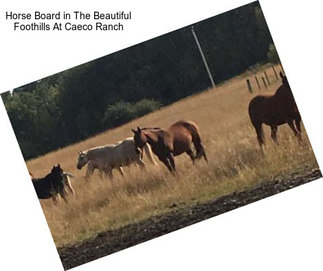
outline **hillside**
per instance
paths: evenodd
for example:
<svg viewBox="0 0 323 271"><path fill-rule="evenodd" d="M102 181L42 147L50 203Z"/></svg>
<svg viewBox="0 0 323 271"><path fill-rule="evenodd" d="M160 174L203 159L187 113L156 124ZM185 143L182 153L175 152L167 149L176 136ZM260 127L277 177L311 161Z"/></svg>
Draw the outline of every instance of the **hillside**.
<svg viewBox="0 0 323 271"><path fill-rule="evenodd" d="M49 200L40 201L57 247L78 242L94 236L99 232L116 229L147 218L169 212L169 206L179 209L199 204L279 178L288 178L294 174L301 175L319 169L305 131L301 144L296 140L286 124L278 128L279 147L272 143L268 126L264 127L267 143L264 157L260 152L253 127L251 125L247 111L248 103L253 96L259 94L255 82L253 81L255 91L252 95L247 90L245 78L254 78L250 74L246 73L225 82L215 88L187 98L114 129L105 132L81 142L63 148L27 162L28 170L38 177L45 175L54 164L60 163L64 170L76 176L72 181L76 194L75 199L70 195L68 204L61 202L56 206ZM96 174L88 181L84 180L85 168L77 171L76 167L78 150L83 150L96 146L116 142L132 135L131 128L157 126L166 128L179 119L191 120L198 124L209 160L208 164L201 160L193 167L188 156L184 154L175 158L179 178L173 177L162 163L155 167L146 160L147 171L141 171L137 166L131 166L124 169L126 175L123 179L118 172L114 172L115 177L113 183L106 179L102 179ZM268 93L275 91L280 84L275 78L270 66L267 72L272 83L268 89Z"/></svg>

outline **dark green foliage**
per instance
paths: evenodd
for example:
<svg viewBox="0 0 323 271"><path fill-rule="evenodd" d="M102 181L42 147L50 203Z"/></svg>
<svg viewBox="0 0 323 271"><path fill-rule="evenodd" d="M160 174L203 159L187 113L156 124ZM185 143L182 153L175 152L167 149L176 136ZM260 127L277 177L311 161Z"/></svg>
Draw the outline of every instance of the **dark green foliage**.
<svg viewBox="0 0 323 271"><path fill-rule="evenodd" d="M25 158L28 159L45 153L49 151L83 139L136 118L159 108L161 104L167 105L187 96L209 88L211 84L200 55L191 32L191 25L181 29L71 69L18 88L14 90L14 95L6 94L2 96L18 140ZM255 2L242 7L194 24L195 30L214 78L215 83L219 83L246 70L250 66L268 61L267 56L271 59L273 54L272 40L258 2Z"/></svg>
<svg viewBox="0 0 323 271"><path fill-rule="evenodd" d="M136 117L139 117L144 115L148 113L156 110L160 108L161 107L161 103L157 101L150 99L143 99L133 105L134 109L134 110L136 113Z"/></svg>
<svg viewBox="0 0 323 271"><path fill-rule="evenodd" d="M276 50L276 46L275 48L274 44L270 44L269 47L268 54L267 52L268 61L275 64L279 63L280 61L278 54Z"/></svg>
<svg viewBox="0 0 323 271"><path fill-rule="evenodd" d="M132 119L135 114L133 107L129 102L120 101L115 104L108 107L104 115L102 122L108 127L114 127L120 124L125 123Z"/></svg>
<svg viewBox="0 0 323 271"><path fill-rule="evenodd" d="M4 100L9 117L18 141L23 153L24 157L28 158L36 156L40 153L46 152L64 145L64 139L61 135L61 123L62 123L60 111L58 109L58 104L57 97L58 93L57 89L42 82L34 90L13 95L7 94Z"/></svg>
<svg viewBox="0 0 323 271"><path fill-rule="evenodd" d="M155 110L159 109L161 105L160 103L153 100L144 99L135 103L132 103L121 101L109 106L106 111L102 120L103 125L108 128L112 128L125 123L133 119L137 118Z"/></svg>

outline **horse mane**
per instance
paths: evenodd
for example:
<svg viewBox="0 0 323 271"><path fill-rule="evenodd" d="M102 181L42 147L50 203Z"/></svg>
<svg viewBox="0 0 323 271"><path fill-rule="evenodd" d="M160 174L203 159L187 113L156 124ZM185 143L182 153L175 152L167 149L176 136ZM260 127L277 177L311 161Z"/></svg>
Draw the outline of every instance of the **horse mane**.
<svg viewBox="0 0 323 271"><path fill-rule="evenodd" d="M141 130L161 130L161 128L159 127L143 127L145 128L141 128Z"/></svg>
<svg viewBox="0 0 323 271"><path fill-rule="evenodd" d="M151 130L147 129L143 131L143 133L146 137L151 139L155 141L157 140L159 132L163 130L157 129Z"/></svg>
<svg viewBox="0 0 323 271"><path fill-rule="evenodd" d="M282 83L276 91L274 95L278 98L283 98L290 100L295 103L293 95L288 81L286 77L281 72L280 74L282 79Z"/></svg>
<svg viewBox="0 0 323 271"><path fill-rule="evenodd" d="M164 137L170 137L170 133L166 130L159 128L155 128L157 129L144 129L146 130L141 129L143 134L148 138L154 141L158 141L159 136Z"/></svg>
<svg viewBox="0 0 323 271"><path fill-rule="evenodd" d="M48 174L41 178L33 178L33 180L37 180L36 179L38 180L43 179L52 180L54 175L54 172L50 171Z"/></svg>
<svg viewBox="0 0 323 271"><path fill-rule="evenodd" d="M151 139L155 141L159 138L158 137L159 132L164 131L164 130L159 127L143 127L145 128L140 128L140 129L146 137Z"/></svg>
<svg viewBox="0 0 323 271"><path fill-rule="evenodd" d="M101 146L97 146L84 150L80 151L79 154L84 154L86 157L88 154L91 155L91 153L94 153L98 150L108 145L103 145Z"/></svg>

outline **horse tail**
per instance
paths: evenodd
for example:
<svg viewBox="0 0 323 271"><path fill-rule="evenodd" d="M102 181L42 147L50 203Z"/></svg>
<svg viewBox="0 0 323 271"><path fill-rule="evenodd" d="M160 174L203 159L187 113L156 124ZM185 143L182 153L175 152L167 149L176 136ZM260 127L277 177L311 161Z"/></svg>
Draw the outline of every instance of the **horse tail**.
<svg viewBox="0 0 323 271"><path fill-rule="evenodd" d="M71 184L70 179L70 178L74 178L75 176L69 173L65 172L63 174L64 178L64 182L68 188L69 190L74 196L75 198L75 192Z"/></svg>
<svg viewBox="0 0 323 271"><path fill-rule="evenodd" d="M74 178L75 176L69 173L65 172L63 174L68 177Z"/></svg>
<svg viewBox="0 0 323 271"><path fill-rule="evenodd" d="M192 141L196 150L196 158L199 159L202 157L204 157L205 161L208 162L208 161L203 144L201 143L201 139L198 127L194 122L186 122L184 126L190 132L192 137Z"/></svg>
<svg viewBox="0 0 323 271"><path fill-rule="evenodd" d="M145 151L149 160L150 160L152 164L157 165L157 164L153 157L151 147L150 148L149 144L145 144L143 147L143 148Z"/></svg>

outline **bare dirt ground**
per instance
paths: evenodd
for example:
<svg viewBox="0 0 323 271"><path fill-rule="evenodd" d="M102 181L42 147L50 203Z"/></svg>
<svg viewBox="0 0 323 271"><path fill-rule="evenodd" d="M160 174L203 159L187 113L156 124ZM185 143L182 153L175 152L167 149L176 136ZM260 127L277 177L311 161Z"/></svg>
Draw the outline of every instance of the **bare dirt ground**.
<svg viewBox="0 0 323 271"><path fill-rule="evenodd" d="M178 208L176 204L171 205L167 214L159 216L155 216L137 223L128 225L121 228L100 233L94 238L75 245L57 248L65 270L69 269L96 259L154 238L195 223L234 209L289 189L306 183L321 177L321 173L319 169L302 174L295 174L288 177L275 179L274 181L266 182L246 190L221 197L209 202L184 208Z"/></svg>

